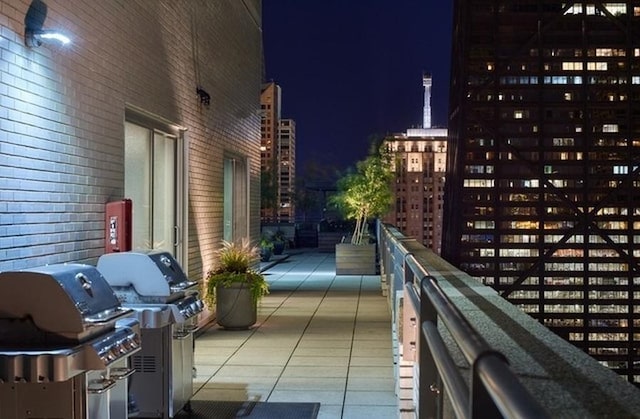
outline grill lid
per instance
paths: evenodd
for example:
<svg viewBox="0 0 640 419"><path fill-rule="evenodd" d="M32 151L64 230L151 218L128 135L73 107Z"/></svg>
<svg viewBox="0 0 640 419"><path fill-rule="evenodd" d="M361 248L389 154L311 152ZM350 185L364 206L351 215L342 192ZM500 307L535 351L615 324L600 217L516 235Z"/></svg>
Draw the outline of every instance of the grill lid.
<svg viewBox="0 0 640 419"><path fill-rule="evenodd" d="M82 264L58 264L17 271L0 272L0 334L0 344L15 339L17 334L26 340L39 340L33 334L41 333L78 340L86 339L91 334L90 329L113 328L115 321L122 316L125 311L110 286L95 267Z"/></svg>
<svg viewBox="0 0 640 419"><path fill-rule="evenodd" d="M97 264L98 269L121 298L124 289L133 287L138 296L151 297L169 297L178 298L196 283L188 280L182 269L170 253L166 252L152 251L148 252L126 252L105 254L100 257ZM138 301L126 301L129 302L149 302L148 298Z"/></svg>

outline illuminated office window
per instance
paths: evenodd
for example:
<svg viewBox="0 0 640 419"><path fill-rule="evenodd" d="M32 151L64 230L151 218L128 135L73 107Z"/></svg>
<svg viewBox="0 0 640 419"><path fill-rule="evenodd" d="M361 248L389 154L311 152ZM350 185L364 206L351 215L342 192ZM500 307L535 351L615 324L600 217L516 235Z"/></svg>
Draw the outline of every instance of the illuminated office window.
<svg viewBox="0 0 640 419"><path fill-rule="evenodd" d="M583 63L581 62L563 62L562 65L562 70L569 71L574 71L583 70Z"/></svg>

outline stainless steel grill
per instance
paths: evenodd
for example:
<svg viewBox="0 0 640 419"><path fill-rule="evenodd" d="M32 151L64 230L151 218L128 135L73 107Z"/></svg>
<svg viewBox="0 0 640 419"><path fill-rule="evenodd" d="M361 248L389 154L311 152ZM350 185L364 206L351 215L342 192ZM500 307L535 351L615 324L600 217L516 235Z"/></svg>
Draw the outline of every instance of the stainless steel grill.
<svg viewBox="0 0 640 419"><path fill-rule="evenodd" d="M197 283L189 280L175 259L167 252L124 252L105 254L99 258L97 268L104 276L123 305L136 311L141 328L143 350L131 358L136 371L131 380L131 396L135 399L140 416L170 418L182 409L189 409L189 401L193 393L194 351L194 332L197 326L198 314L203 310L204 304L198 296Z"/></svg>
<svg viewBox="0 0 640 419"><path fill-rule="evenodd" d="M126 397L127 377L133 372L127 367L129 357L140 349L139 321L132 317L134 310L123 307L105 280L93 266L78 264L59 264L25 270L0 272L0 419L49 417L115 419L127 418Z"/></svg>

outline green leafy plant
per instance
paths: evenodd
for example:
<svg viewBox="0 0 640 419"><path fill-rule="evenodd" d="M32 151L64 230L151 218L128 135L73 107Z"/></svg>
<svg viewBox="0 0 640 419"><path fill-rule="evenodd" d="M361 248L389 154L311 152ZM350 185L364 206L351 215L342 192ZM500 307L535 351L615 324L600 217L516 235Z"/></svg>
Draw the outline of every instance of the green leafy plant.
<svg viewBox="0 0 640 419"><path fill-rule="evenodd" d="M389 209L393 201L393 194L390 186L393 175L391 168L391 155L383 146L379 146L365 159L357 163L355 172L349 173L338 181L338 193L331 198L331 202L339 208L347 219L356 220L351 240L351 244L365 244L365 239L368 227L367 221L371 218L378 217L385 214Z"/></svg>
<svg viewBox="0 0 640 419"><path fill-rule="evenodd" d="M247 285L251 292L253 302L257 304L261 298L269 292L269 287L264 275L252 268L258 261L260 253L260 248L251 244L248 239L244 238L240 241L236 242L222 241L222 247L215 253L218 257L218 262L214 269L210 270L207 274L206 279L206 290L205 301L210 308L215 305L217 286L229 287L234 284L242 283Z"/></svg>
<svg viewBox="0 0 640 419"><path fill-rule="evenodd" d="M286 240L286 236L285 233L281 230L279 229L275 231L273 235L273 241L276 242L283 242Z"/></svg>
<svg viewBox="0 0 640 419"><path fill-rule="evenodd" d="M270 237L263 235L263 236L260 241L260 248L272 250L274 246L274 244Z"/></svg>

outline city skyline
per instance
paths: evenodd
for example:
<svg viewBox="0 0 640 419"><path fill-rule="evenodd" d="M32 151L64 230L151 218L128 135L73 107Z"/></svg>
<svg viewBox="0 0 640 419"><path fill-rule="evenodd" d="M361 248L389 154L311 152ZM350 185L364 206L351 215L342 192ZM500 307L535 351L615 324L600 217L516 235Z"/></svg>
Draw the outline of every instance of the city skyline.
<svg viewBox="0 0 640 419"><path fill-rule="evenodd" d="M296 119L298 143L296 148L300 171L310 162L344 169L367 155L371 136L401 132L411 127L419 127L422 122L423 71L433 74L433 126L446 126L448 109L449 57L451 30L451 5L414 1L375 0L366 3L330 1L304 3L286 0L266 2L263 6L263 28L266 81L274 81L282 87L282 117Z"/></svg>

